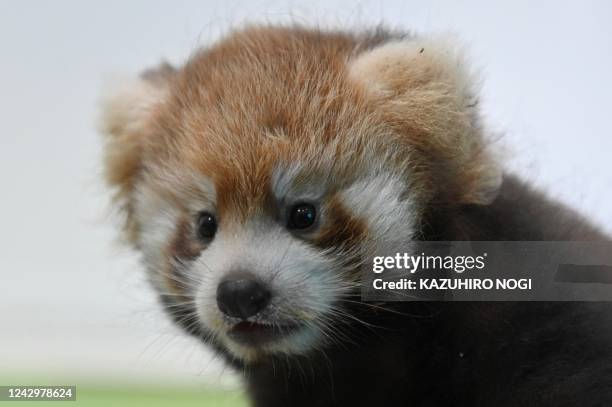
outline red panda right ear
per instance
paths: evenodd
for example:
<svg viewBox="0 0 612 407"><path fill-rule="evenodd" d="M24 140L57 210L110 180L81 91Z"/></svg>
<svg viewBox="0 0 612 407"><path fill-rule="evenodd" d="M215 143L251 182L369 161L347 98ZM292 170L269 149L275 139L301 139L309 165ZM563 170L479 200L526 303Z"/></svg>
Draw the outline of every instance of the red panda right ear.
<svg viewBox="0 0 612 407"><path fill-rule="evenodd" d="M104 173L107 183L116 190L114 200L124 213L126 220L125 230L128 240L133 242L134 234L131 217L132 207L131 200L135 185L135 181L141 167L144 141L150 132L149 128L152 117L156 110L166 99L168 92L169 84L175 73L174 68L167 64L163 64L158 68L146 71L138 77L112 84L103 94L102 101L100 131L104 137Z"/></svg>
<svg viewBox="0 0 612 407"><path fill-rule="evenodd" d="M399 121L408 123L414 128L423 129L428 138L420 141L451 170L443 176L454 183L452 201L474 204L488 204L496 197L501 183L501 168L490 153L479 115L478 102L478 80L466 62L462 49L452 38L414 38L387 43L360 54L348 64L350 78L361 85L372 98L376 100Z"/></svg>

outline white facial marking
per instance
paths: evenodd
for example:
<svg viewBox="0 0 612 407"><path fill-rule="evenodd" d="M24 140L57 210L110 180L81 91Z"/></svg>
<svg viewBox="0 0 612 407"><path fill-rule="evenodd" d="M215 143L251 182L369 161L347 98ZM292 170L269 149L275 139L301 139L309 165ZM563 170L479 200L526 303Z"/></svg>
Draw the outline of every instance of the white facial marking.
<svg viewBox="0 0 612 407"><path fill-rule="evenodd" d="M155 183L143 181L136 190L134 198L136 223L139 229L139 239L138 244L143 254L143 259L150 272L151 279L157 288L166 291L163 277L170 272L164 268L167 263L167 254L166 250L175 236L182 216L191 216L202 210L214 211L215 190L211 181L207 178L194 173L187 173L179 175L161 168L155 168L156 177ZM166 193L159 193L164 188L172 191L174 195L173 199ZM179 208L176 204L177 199L186 204L186 208Z"/></svg>
<svg viewBox="0 0 612 407"><path fill-rule="evenodd" d="M362 178L340 193L346 208L355 216L366 222L370 238L375 244L396 245L404 244L413 238L418 215L415 203L410 197L406 190L406 184L396 175L385 172Z"/></svg>
<svg viewBox="0 0 612 407"><path fill-rule="evenodd" d="M276 167L272 175L272 191L278 202L294 202L298 200L317 202L324 196L326 189L324 179L317 182L309 178L308 182L296 182L306 172L302 165L296 163L286 166Z"/></svg>
<svg viewBox="0 0 612 407"><path fill-rule="evenodd" d="M295 236L282 225L273 219L253 218L244 223L227 227L221 222L214 238L196 259L190 262L183 272L187 281L191 282L197 314L201 324L235 356L248 361L267 353L300 354L322 345L334 334L330 325L339 300L358 289L354 282L343 274L342 259L332 257L330 252L314 247ZM136 198L138 219L142 231L140 242L148 265L153 270L164 262L164 251L176 232L176 224L185 211L214 210L214 188L208 179L191 175L177 175L169 172L156 180L169 187L175 185L174 201L165 198L152 187L141 186ZM412 201L406 197L405 185L399 176L378 170L375 175L364 176L340 192L340 198L351 215L366 222L371 244L376 244L381 236L392 236L392 241L405 242L410 239L414 228L416 212ZM216 298L217 286L229 274L237 271L250 273L266 285L272 292L271 302L263 311L249 318L251 322L298 326L295 330L270 341L251 346L234 341L228 334L236 321L219 311ZM284 200L313 198L322 199L325 189L321 183L302 180L296 186L295 178L301 175L299 166L275 172L273 185L278 198ZM175 206L177 196L182 196L185 208L180 209Z"/></svg>
<svg viewBox="0 0 612 407"><path fill-rule="evenodd" d="M270 352L300 353L310 349L321 337L320 329L323 323L321 319L339 297L345 294L348 288L344 286L334 271L336 265L321 252L296 239L277 224L251 222L242 228L239 234L225 233L221 230L202 256L196 260L190 272L201 275L202 284L199 286L196 301L200 317L206 326L224 341L236 356L248 359L255 351L251 348L234 342L227 337L227 332L231 326L218 308L216 301L216 289L220 281L229 273L235 271L244 271L250 273L269 286L272 293L271 303L262 313L250 318L254 322L266 322L273 321L278 324L298 324L300 328L276 341L262 345L258 351Z"/></svg>
<svg viewBox="0 0 612 407"><path fill-rule="evenodd" d="M150 272L150 277L156 287L164 289L163 276L166 271L163 269L166 262L165 248L169 245L174 235L175 231L180 215L180 211L176 208L174 204L165 199L159 194L149 184L143 184L137 188L134 199L136 208L135 213L136 219L139 229L138 239L138 244L143 254L143 259Z"/></svg>

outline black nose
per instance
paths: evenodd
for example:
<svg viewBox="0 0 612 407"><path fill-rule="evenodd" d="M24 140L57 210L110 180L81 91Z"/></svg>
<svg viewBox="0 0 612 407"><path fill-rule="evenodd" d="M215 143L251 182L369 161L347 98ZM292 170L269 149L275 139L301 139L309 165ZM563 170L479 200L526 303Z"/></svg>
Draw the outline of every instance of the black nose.
<svg viewBox="0 0 612 407"><path fill-rule="evenodd" d="M219 284L217 288L217 303L220 310L225 314L229 316L244 319L256 314L262 310L268 305L271 296L270 292L265 285L257 281L253 277L242 275L228 277Z"/></svg>

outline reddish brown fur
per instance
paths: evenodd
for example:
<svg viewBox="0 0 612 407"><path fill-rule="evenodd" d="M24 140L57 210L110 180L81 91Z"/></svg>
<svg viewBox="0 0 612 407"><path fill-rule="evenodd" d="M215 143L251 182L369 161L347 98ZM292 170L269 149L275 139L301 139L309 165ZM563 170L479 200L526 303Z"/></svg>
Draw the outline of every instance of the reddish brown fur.
<svg viewBox="0 0 612 407"><path fill-rule="evenodd" d="M226 224L233 220L240 222L270 206L270 179L273 169L284 164L303 163L308 172L304 177L323 175L333 192L362 173L366 173L377 158L385 165L409 179L413 194L422 203L434 198L443 203L465 199L464 185L474 184L480 157L457 160L455 140L447 140L423 124L423 118L404 114L393 99L400 91L382 98L372 94L365 86L349 76L347 65L362 52L382 40L375 36L366 37L298 28L256 27L235 33L216 45L195 55L184 68L175 72L164 68L163 75L155 76L154 86L159 86L160 78L167 78L167 97L151 108L145 124L127 135L123 134L126 130L115 127L108 130L126 148L119 155L111 154L107 166L110 182L118 187L130 220L132 207L129 197L136 181L142 179L150 183L163 183L151 168L166 168L203 174L212 180L216 189L218 217ZM408 80L406 85L419 87L422 83ZM456 168L466 162L473 162L470 168ZM130 222L128 227L137 235L137 226ZM164 185L163 189L172 194L174 186ZM117 143L111 143L109 151L118 151ZM482 141L477 137L473 137L475 145ZM400 86L402 81L394 80L394 86Z"/></svg>
<svg viewBox="0 0 612 407"><path fill-rule="evenodd" d="M326 210L326 223L313 239L315 245L323 249L349 249L357 246L367 238L367 227L363 221L352 216L337 197L334 197L329 200Z"/></svg>

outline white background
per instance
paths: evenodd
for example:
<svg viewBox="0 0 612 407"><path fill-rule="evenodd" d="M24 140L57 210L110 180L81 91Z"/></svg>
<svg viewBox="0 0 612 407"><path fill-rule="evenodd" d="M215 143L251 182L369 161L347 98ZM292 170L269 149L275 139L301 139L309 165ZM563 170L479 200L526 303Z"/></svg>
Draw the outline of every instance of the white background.
<svg viewBox="0 0 612 407"><path fill-rule="evenodd" d="M0 1L0 375L103 375L116 379L125 376L146 380L156 377L224 381L219 365L199 345L177 333L164 322L146 285L136 255L113 244L115 232L106 216L107 194L100 182L100 140L95 130L97 102L104 76L119 73L133 74L166 58L179 65L198 46L207 44L231 27L237 27L245 21L291 21L329 26L363 26L384 22L392 26L422 32L454 31L469 45L474 63L484 72L483 105L492 128L505 134L502 140L514 157L506 164L612 232L612 131L610 101L612 93L612 7L610 2L456 1L199 1L90 1Z"/></svg>

